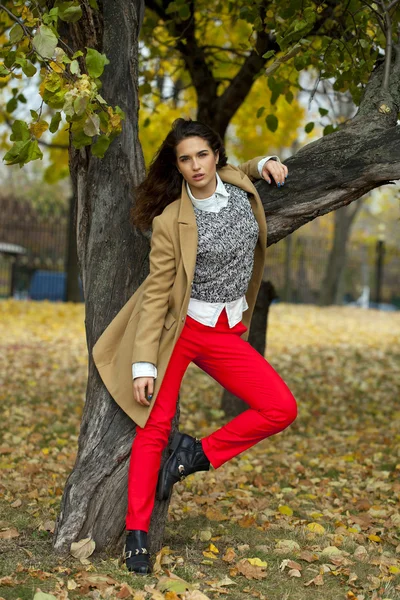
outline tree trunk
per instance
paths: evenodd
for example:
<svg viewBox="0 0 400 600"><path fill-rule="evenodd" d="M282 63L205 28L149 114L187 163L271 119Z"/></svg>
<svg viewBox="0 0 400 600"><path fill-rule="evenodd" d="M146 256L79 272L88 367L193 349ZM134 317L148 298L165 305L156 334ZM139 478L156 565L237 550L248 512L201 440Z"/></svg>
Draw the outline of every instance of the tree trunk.
<svg viewBox="0 0 400 600"><path fill-rule="evenodd" d="M346 264L347 252L347 244L350 237L351 228L355 218L362 206L363 201L361 198L358 202L351 206L343 206L333 214L335 223L333 243L329 254L328 261L323 282L321 288L321 293L318 305L325 306L342 303L339 294L340 284L343 272Z"/></svg>
<svg viewBox="0 0 400 600"><path fill-rule="evenodd" d="M75 210L76 206L74 194L72 195L69 201L68 226L67 237L66 260L66 302L80 302L82 301L79 283L79 269L76 239L76 212Z"/></svg>
<svg viewBox="0 0 400 600"><path fill-rule="evenodd" d="M248 340L252 347L255 348L264 357L266 348L266 335L269 309L272 301L278 297L275 289L270 281L262 281L255 306L251 323ZM222 395L221 404L221 409L224 410L226 417L232 417L236 416L248 408L248 406L244 401L225 389Z"/></svg>
<svg viewBox="0 0 400 600"><path fill-rule="evenodd" d="M138 36L144 9L142 1L123 0L116 2L104 0L100 19L95 11L68 29L68 41L74 49L89 46L106 53L110 61L104 72L102 94L109 103L119 105L126 114L122 134L112 142L103 160L93 157L88 148L70 151L70 168L77 205L77 247L85 300L85 320L89 362L88 383L79 439L77 461L66 483L54 536L54 549L63 554L69 551L71 542L87 537L95 539L97 551L106 548L117 550L122 546L127 500L127 472L131 447L134 436L134 424L112 399L105 388L94 365L91 353L94 343L105 328L148 274L149 240L133 230L129 222L129 211L132 201L132 187L144 177L144 161L138 138ZM160 544L169 502L158 502L153 514L149 538L153 550Z"/></svg>

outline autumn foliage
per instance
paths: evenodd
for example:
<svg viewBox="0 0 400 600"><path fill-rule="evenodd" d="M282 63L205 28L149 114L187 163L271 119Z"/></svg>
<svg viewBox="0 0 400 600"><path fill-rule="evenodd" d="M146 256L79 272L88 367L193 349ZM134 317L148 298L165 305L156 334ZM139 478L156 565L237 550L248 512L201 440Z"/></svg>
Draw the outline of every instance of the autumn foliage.
<svg viewBox="0 0 400 600"><path fill-rule="evenodd" d="M163 549L154 558L154 574L144 579L132 576L118 558L93 553L96 544L81 542L68 560L53 558L51 538L65 479L74 465L85 388L87 363L83 305L8 301L0 303L2 437L0 443L2 477L0 487L1 524L0 595L6 598L25 597L22 590L51 594L57 598L96 597L179 600L203 600L214 597L275 599L284 597L359 600L400 598L399 480L400 467L398 385L400 373L400 318L397 314L351 308L280 304L271 306L267 359L289 384L299 404L299 417L288 430L268 439L220 468L206 473L197 473L175 486ZM219 407L222 387L194 365L190 365L181 388L181 430L204 436L225 421Z"/></svg>

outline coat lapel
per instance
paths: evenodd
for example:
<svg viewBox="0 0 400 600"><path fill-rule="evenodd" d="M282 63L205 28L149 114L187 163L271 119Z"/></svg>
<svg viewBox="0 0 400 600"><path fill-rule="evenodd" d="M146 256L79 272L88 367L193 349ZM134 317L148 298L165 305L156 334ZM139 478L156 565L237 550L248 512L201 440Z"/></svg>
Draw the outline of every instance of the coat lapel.
<svg viewBox="0 0 400 600"><path fill-rule="evenodd" d="M185 271L189 282L193 280L196 261L198 240L198 234L196 220L193 205L187 193L185 180L183 179L182 183L181 198L178 219L179 235L181 254ZM253 213L259 225L259 231L258 244L261 248L262 254L265 253L266 245L267 229L264 209L258 194L254 186L248 177L241 171L233 168L228 165L217 171L223 182L231 183L241 188L250 193L249 199L252 207Z"/></svg>

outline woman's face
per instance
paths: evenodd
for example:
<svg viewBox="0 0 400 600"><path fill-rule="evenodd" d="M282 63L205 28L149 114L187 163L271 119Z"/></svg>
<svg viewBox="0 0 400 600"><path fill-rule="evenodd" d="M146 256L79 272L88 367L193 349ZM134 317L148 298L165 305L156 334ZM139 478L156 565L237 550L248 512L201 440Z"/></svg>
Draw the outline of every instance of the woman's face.
<svg viewBox="0 0 400 600"><path fill-rule="evenodd" d="M176 164L178 169L189 184L192 189L204 190L208 192L211 187L214 186L213 192L215 188L216 166L219 156L218 152L214 153L207 141L198 136L194 136L182 140L176 147Z"/></svg>

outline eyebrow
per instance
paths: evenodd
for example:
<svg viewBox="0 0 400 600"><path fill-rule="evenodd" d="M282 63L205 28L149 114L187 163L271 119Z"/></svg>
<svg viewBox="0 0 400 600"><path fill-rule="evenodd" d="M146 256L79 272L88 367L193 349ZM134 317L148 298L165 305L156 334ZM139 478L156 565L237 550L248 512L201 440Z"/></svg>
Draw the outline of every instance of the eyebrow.
<svg viewBox="0 0 400 600"><path fill-rule="evenodd" d="M209 150L205 148L205 149L198 151L197 154L199 154L206 151L208 152ZM182 155L178 157L179 159L189 157L189 155Z"/></svg>

